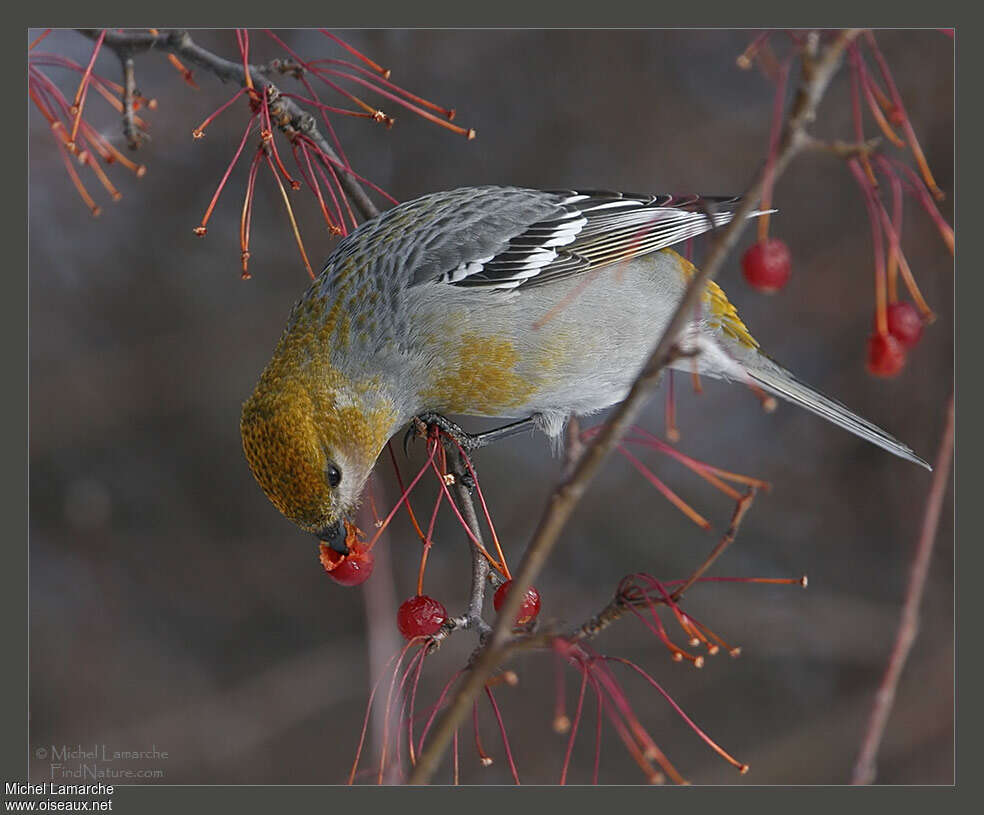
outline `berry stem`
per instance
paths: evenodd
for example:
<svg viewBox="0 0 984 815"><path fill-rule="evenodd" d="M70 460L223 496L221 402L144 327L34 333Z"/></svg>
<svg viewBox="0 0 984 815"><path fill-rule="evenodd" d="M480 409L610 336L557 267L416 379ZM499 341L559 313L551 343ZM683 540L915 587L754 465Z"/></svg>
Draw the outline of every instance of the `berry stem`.
<svg viewBox="0 0 984 815"><path fill-rule="evenodd" d="M771 209L773 188L775 177L775 164L778 152L779 140L784 120L783 114L787 79L790 67L791 60L787 60L779 66L771 118L768 153L762 188L760 209L766 212L758 220L758 239L761 243L767 239L770 217L768 210Z"/></svg>
<svg viewBox="0 0 984 815"><path fill-rule="evenodd" d="M892 163L908 175L911 182L909 188L915 195L937 227L951 255L954 255L954 232L952 228L943 217L922 180L910 167L893 159Z"/></svg>
<svg viewBox="0 0 984 815"><path fill-rule="evenodd" d="M95 202L89 194L73 165L67 148L60 140L56 140L56 143L62 156L64 164L72 182L83 201L90 210L93 217L98 217L101 213L101 209Z"/></svg>
<svg viewBox="0 0 984 815"><path fill-rule="evenodd" d="M251 162L248 174L240 225L241 261L242 268L241 275L243 279L249 279L248 262L250 257L249 246L252 210L255 194L255 183L261 158L262 150L258 148Z"/></svg>
<svg viewBox="0 0 984 815"><path fill-rule="evenodd" d="M368 700L364 716L362 728L356 754L347 781L347 785L353 785L364 745L374 699L380 684L385 677L387 671L396 657L395 653L388 661L384 667L379 677L373 685Z"/></svg>
<svg viewBox="0 0 984 815"><path fill-rule="evenodd" d="M216 118L236 101L240 96L247 91L244 89L240 89L225 103L218 108L210 115L197 127L192 132L193 137L197 139L203 137L205 128Z"/></svg>
<svg viewBox="0 0 984 815"><path fill-rule="evenodd" d="M104 28L100 33L96 41L91 57L79 84L72 107L74 117L70 134L70 142L74 144L88 91L90 77L95 62L105 37L106 32Z"/></svg>
<svg viewBox="0 0 984 815"><path fill-rule="evenodd" d="M863 172L857 158L848 159L848 165L862 191L871 227L873 239L875 282L876 316L876 330L878 334L884 336L888 334L887 321L887 298L884 259L883 234L876 207L877 194L871 185L870 181Z"/></svg>
<svg viewBox="0 0 984 815"><path fill-rule="evenodd" d="M29 45L28 50L29 51L33 50L36 46L50 34L53 29L51 28L47 28Z"/></svg>
<svg viewBox="0 0 984 815"><path fill-rule="evenodd" d="M884 114L883 108L876 97L876 93L881 94L881 90L877 86L865 66L863 57L858 53L858 67L862 90L871 113L883 134L894 146L901 148L905 148L905 141L896 134ZM890 105L887 99L884 99L886 106Z"/></svg>
<svg viewBox="0 0 984 815"><path fill-rule="evenodd" d="M432 457L430 463L438 478L438 482L446 497L455 515L474 546L486 559L492 567L501 573L505 573L503 568L492 556L483 545L462 515L449 491L448 486L444 477L447 473L442 473L440 468L438 468Z"/></svg>
<svg viewBox="0 0 984 815"><path fill-rule="evenodd" d="M298 139L292 146L298 166L303 177L315 194L330 234L334 235L341 234L341 230L329 213L313 168L307 146L303 141ZM307 166L307 174L297 155L298 149L303 157Z"/></svg>
<svg viewBox="0 0 984 815"><path fill-rule="evenodd" d="M900 271L911 297L921 312L924 322L929 323L935 321L935 315L922 296L910 267L902 250L898 234L893 227L890 216L881 201L876 196L872 196L872 204L888 238L892 249L897 254Z"/></svg>
<svg viewBox="0 0 984 815"><path fill-rule="evenodd" d="M459 442L448 434L442 432L442 436L451 440L457 446L461 460L464 462L474 483L486 521L488 525L499 560L502 566L502 572L507 582L512 579L506 561L504 553L502 549L476 473L467 454Z"/></svg>
<svg viewBox="0 0 984 815"><path fill-rule="evenodd" d="M463 669L458 669L447 682L443 688L438 698L430 710L430 714L418 742L417 749L418 754L422 751L424 742L432 726L437 713L440 709L443 702L454 683L463 674Z"/></svg>
<svg viewBox="0 0 984 815"><path fill-rule="evenodd" d="M458 729L455 729L452 740L452 762L453 766L452 781L453 785L459 785L459 759L458 736Z"/></svg>
<svg viewBox="0 0 984 815"><path fill-rule="evenodd" d="M490 687L486 684L485 691L493 710L499 729L510 770L516 785L521 785L508 739L506 728L497 703Z"/></svg>
<svg viewBox="0 0 984 815"><path fill-rule="evenodd" d="M476 133L474 129L460 127L443 118L437 116L423 108L366 80L356 74L328 68L318 68L312 69L313 74L338 90L338 86L326 79L324 75L347 79L363 86L415 113L419 116L459 135L463 135L469 140L475 139ZM356 104L365 105L363 101L359 100ZM373 110L366 104L365 109ZM354 100L357 98L347 94Z"/></svg>
<svg viewBox="0 0 984 815"><path fill-rule="evenodd" d="M585 670L582 674L577 704L574 718L569 735L559 783L561 785L566 785L567 774L573 749L581 720L586 687L587 683L587 673Z"/></svg>
<svg viewBox="0 0 984 815"><path fill-rule="evenodd" d="M210 218L219 197L229 177L243 150L257 115L254 113L250 118L244 131L240 143L234 156L227 168L211 200L199 226L194 229L196 235L203 236L207 233L207 223Z"/></svg>
<svg viewBox="0 0 984 815"><path fill-rule="evenodd" d="M852 108L852 115L854 126L855 140L857 144L865 144L865 139L863 129L863 119L860 98L860 73L858 45L852 42L847 51L850 68L850 77ZM861 163L870 184L877 189L878 185L867 154L863 152L859 155Z"/></svg>
<svg viewBox="0 0 984 815"><path fill-rule="evenodd" d="M484 767L490 766L494 763L492 758L486 754L482 746L480 736L478 703L476 699L473 703L473 714L472 712L474 740L480 763Z"/></svg>
<svg viewBox="0 0 984 815"><path fill-rule="evenodd" d="M297 223L293 213L287 193L268 151L264 150L263 154L281 194L293 233L300 253L307 272L311 280L316 279L306 253Z"/></svg>
<svg viewBox="0 0 984 815"><path fill-rule="evenodd" d="M752 61L757 52L766 41L772 32L766 31L757 35L741 55L736 59L736 63L741 69L746 70L752 66Z"/></svg>
<svg viewBox="0 0 984 815"><path fill-rule="evenodd" d="M416 95L409 91L385 79L381 79L369 71L348 61L335 59L320 59L311 61L309 65L322 65L327 64L340 66L357 72L365 76L371 77L388 88L403 96L407 99L442 115L450 121L454 119L456 112L453 108L449 109Z"/></svg>
<svg viewBox="0 0 984 815"><path fill-rule="evenodd" d="M674 370L669 370L666 375L667 377L667 389L665 399L664 419L666 436L672 442L676 442L680 440L680 433L676 421L674 382Z"/></svg>
<svg viewBox="0 0 984 815"><path fill-rule="evenodd" d="M388 78L392 72L388 69L384 69L368 57L340 38L325 29L318 29L322 34L368 65L377 73L384 78Z"/></svg>
<svg viewBox="0 0 984 815"><path fill-rule="evenodd" d="M710 522L691 507L654 474L623 445L619 444L618 449L630 462L641 475L650 483L668 500L692 521L705 530L710 528Z"/></svg>
<svg viewBox="0 0 984 815"><path fill-rule="evenodd" d="M927 186L937 200L943 200L946 196L939 188L936 183L915 133L899 92L887 63L871 31L867 29L865 36L891 95L895 107L901 118L901 127L918 166Z"/></svg>
<svg viewBox="0 0 984 815"><path fill-rule="evenodd" d="M430 520L426 536L423 540L423 548L418 572L417 591L418 596L423 594L423 580L429 553L432 546L432 537L439 509L444 498L444 492L439 490Z"/></svg>
<svg viewBox="0 0 984 815"><path fill-rule="evenodd" d="M369 543L366 548L367 552L371 550L402 504L408 499L409 495L418 482L431 466L438 449L436 443L431 446L431 452L429 457L420 470L402 494L394 506L390 511Z"/></svg>
<svg viewBox="0 0 984 815"><path fill-rule="evenodd" d="M658 682L639 666L624 658L607 656L601 658L607 661L617 662L626 665L635 671L662 695L675 711L701 739L723 758L739 770L742 775L748 772L748 765L744 764L733 757L709 737L682 709L662 687Z"/></svg>
<svg viewBox="0 0 984 815"><path fill-rule="evenodd" d="M256 93L250 72L249 57L249 37L247 29L235 29L236 37L242 60L244 73L244 85L252 100L256 98Z"/></svg>

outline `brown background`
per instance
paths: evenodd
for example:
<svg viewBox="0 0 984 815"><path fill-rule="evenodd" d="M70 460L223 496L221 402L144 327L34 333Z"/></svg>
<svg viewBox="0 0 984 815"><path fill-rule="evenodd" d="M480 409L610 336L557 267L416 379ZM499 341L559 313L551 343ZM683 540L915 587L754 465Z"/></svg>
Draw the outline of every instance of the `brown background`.
<svg viewBox="0 0 984 815"><path fill-rule="evenodd" d="M188 89L160 56L138 60L139 87L159 100L140 182L114 172L126 197L93 222L71 188L42 118L31 110L31 745L105 743L112 749L166 749L165 783L333 783L344 779L357 739L369 678L364 592L334 586L322 574L311 540L281 519L255 486L240 452L238 413L306 282L271 180L261 173L254 218L253 281L238 280L238 216L246 164L236 170L204 241L191 235L241 134L245 108L233 108L197 142L189 131L232 92L199 71L200 92ZM635 622L620 624L597 647L642 663L714 738L753 767L741 783L845 783L874 692L889 651L930 476L792 407L765 416L747 391L710 383L699 397L679 378L680 449L715 464L769 479L776 489L760 498L717 574L776 576L810 574L810 590L761 586L701 587L690 596L689 610L744 650L737 661L718 655L700 672L671 662L665 650ZM733 64L752 33L721 31L350 31L344 36L394 71L394 81L458 109L460 122L479 131L471 144L384 104L399 119L392 132L354 119L337 123L354 166L401 199L452 186L487 183L731 194L743 189L764 155L772 93L766 80ZM938 317L898 380L874 380L863 369L872 308L871 238L861 198L846 168L826 155L800 158L777 187L775 229L796 257L793 280L777 298L758 296L742 282L736 255L720 279L764 348L802 377L893 432L928 459L934 453L952 380L952 265L939 237L913 202L907 202L904 242L911 265ZM546 618L580 619L604 603L622 575L640 569L665 578L683 576L715 541L732 507L671 461L645 454L657 473L714 521L716 531L704 534L672 509L621 460L613 460L579 511L539 583ZM947 497L919 635L886 737L879 780L891 783L950 783L953 771L952 505ZM953 45L940 32L879 33L936 177L947 193L953 190ZM542 439L522 438L482 453L479 471L509 552L517 560L559 469ZM498 691L523 780L555 782L565 742L551 732L553 668L547 656L519 662L520 688ZM733 783L740 779L681 724L657 695L626 674L625 684L641 718L685 776L699 783ZM379 659L397 645L387 603L413 593L418 546L399 517L370 597ZM459 534L446 522L427 575L427 590L457 610L467 594L467 553ZM822 107L817 134L851 138L848 83L841 75ZM636 784L641 776L610 730L606 731L601 780ZM421 694L429 700L469 651L464 637L428 663ZM298 214L313 263L331 250L310 198L299 192ZM462 745L463 781L507 783L505 763L479 768L468 735ZM283 35L307 56L345 56L315 32ZM41 47L86 60L92 45L71 32L58 32ZM575 753L571 780L590 780L591 728ZM236 45L231 32L197 32L200 43L232 58ZM118 121L90 96L94 119L119 143ZM485 746L502 755L491 718L483 718ZM660 432L663 405L652 405L645 424ZM256 33L256 59L280 54ZM33 781L50 780L46 761L33 762ZM106 54L99 70L116 79L117 63Z"/></svg>

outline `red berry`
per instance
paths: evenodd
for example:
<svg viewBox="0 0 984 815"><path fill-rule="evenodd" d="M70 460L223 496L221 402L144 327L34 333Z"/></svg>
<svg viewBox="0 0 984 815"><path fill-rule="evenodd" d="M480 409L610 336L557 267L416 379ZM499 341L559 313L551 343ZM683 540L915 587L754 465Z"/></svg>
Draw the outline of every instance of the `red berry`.
<svg viewBox="0 0 984 815"><path fill-rule="evenodd" d="M772 293L784 287L791 275L791 255L788 247L781 239L769 238L755 244L746 251L742 259L743 274L749 284L760 291Z"/></svg>
<svg viewBox="0 0 984 815"><path fill-rule="evenodd" d="M438 601L426 595L417 595L408 599L399 607L397 617L397 624L400 631L407 640L420 636L431 636L438 632L447 619L447 612L444 606Z"/></svg>
<svg viewBox="0 0 984 815"><path fill-rule="evenodd" d="M535 587L530 586L527 590L516 619L516 625L525 625L538 616L541 605L541 598ZM502 584L497 590L493 598L494 609L498 612L506 599L512 584L511 580Z"/></svg>
<svg viewBox="0 0 984 815"><path fill-rule="evenodd" d="M362 549L358 543L355 547L350 544L350 552L346 555L341 554L325 544L319 544L321 562L329 576L340 585L351 586L359 585L364 582L370 577L374 567L374 557L371 551Z"/></svg>
<svg viewBox="0 0 984 815"><path fill-rule="evenodd" d="M875 333L868 338L868 346L867 369L873 375L884 377L892 377L898 374L904 366L906 358L905 347L893 335Z"/></svg>
<svg viewBox="0 0 984 815"><path fill-rule="evenodd" d="M887 307L887 325L889 333L907 348L911 347L918 343L923 333L923 322L916 308L908 302L896 302Z"/></svg>

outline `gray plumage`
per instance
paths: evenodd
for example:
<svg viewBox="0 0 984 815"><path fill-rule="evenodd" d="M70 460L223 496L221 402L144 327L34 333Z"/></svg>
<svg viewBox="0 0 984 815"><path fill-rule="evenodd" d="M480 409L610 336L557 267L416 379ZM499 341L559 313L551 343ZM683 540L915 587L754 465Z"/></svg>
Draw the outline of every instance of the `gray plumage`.
<svg viewBox="0 0 984 815"><path fill-rule="evenodd" d="M622 400L682 296L689 268L676 253L661 251L709 230L709 211L719 226L730 221L739 199L565 191L547 192L507 187L475 187L436 193L400 205L365 224L341 241L292 317L288 332L311 297L342 310L349 335L335 334L330 363L356 383L372 379L374 398L396 406L393 430L422 411L519 418L535 414L546 433L557 438L570 414L591 414ZM697 371L712 377L757 384L769 392L801 406L896 455L929 468L925 462L888 433L802 383L763 354L719 289L715 286L678 341L699 350ZM690 359L677 364L689 371Z"/></svg>

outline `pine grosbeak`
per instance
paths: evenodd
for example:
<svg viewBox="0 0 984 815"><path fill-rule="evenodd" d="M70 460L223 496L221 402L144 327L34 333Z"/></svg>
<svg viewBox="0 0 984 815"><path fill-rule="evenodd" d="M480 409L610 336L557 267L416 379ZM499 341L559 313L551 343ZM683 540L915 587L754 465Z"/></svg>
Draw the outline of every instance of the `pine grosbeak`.
<svg viewBox="0 0 984 815"><path fill-rule="evenodd" d="M273 356L242 412L241 429L246 459L265 494L286 517L340 551L347 552L343 521L352 512L379 453L394 432L422 413L531 418L550 436L559 437L568 416L591 414L622 400L678 303L695 268L669 247L708 230L711 206L717 226L730 221L738 199L476 187L436 193L404 203L363 224L336 246L319 277L295 306ZM911 450L874 425L808 387L764 355L720 287L709 282L700 309L678 341L699 354L675 364L711 377L748 382L797 404L903 458L928 466Z"/></svg>

